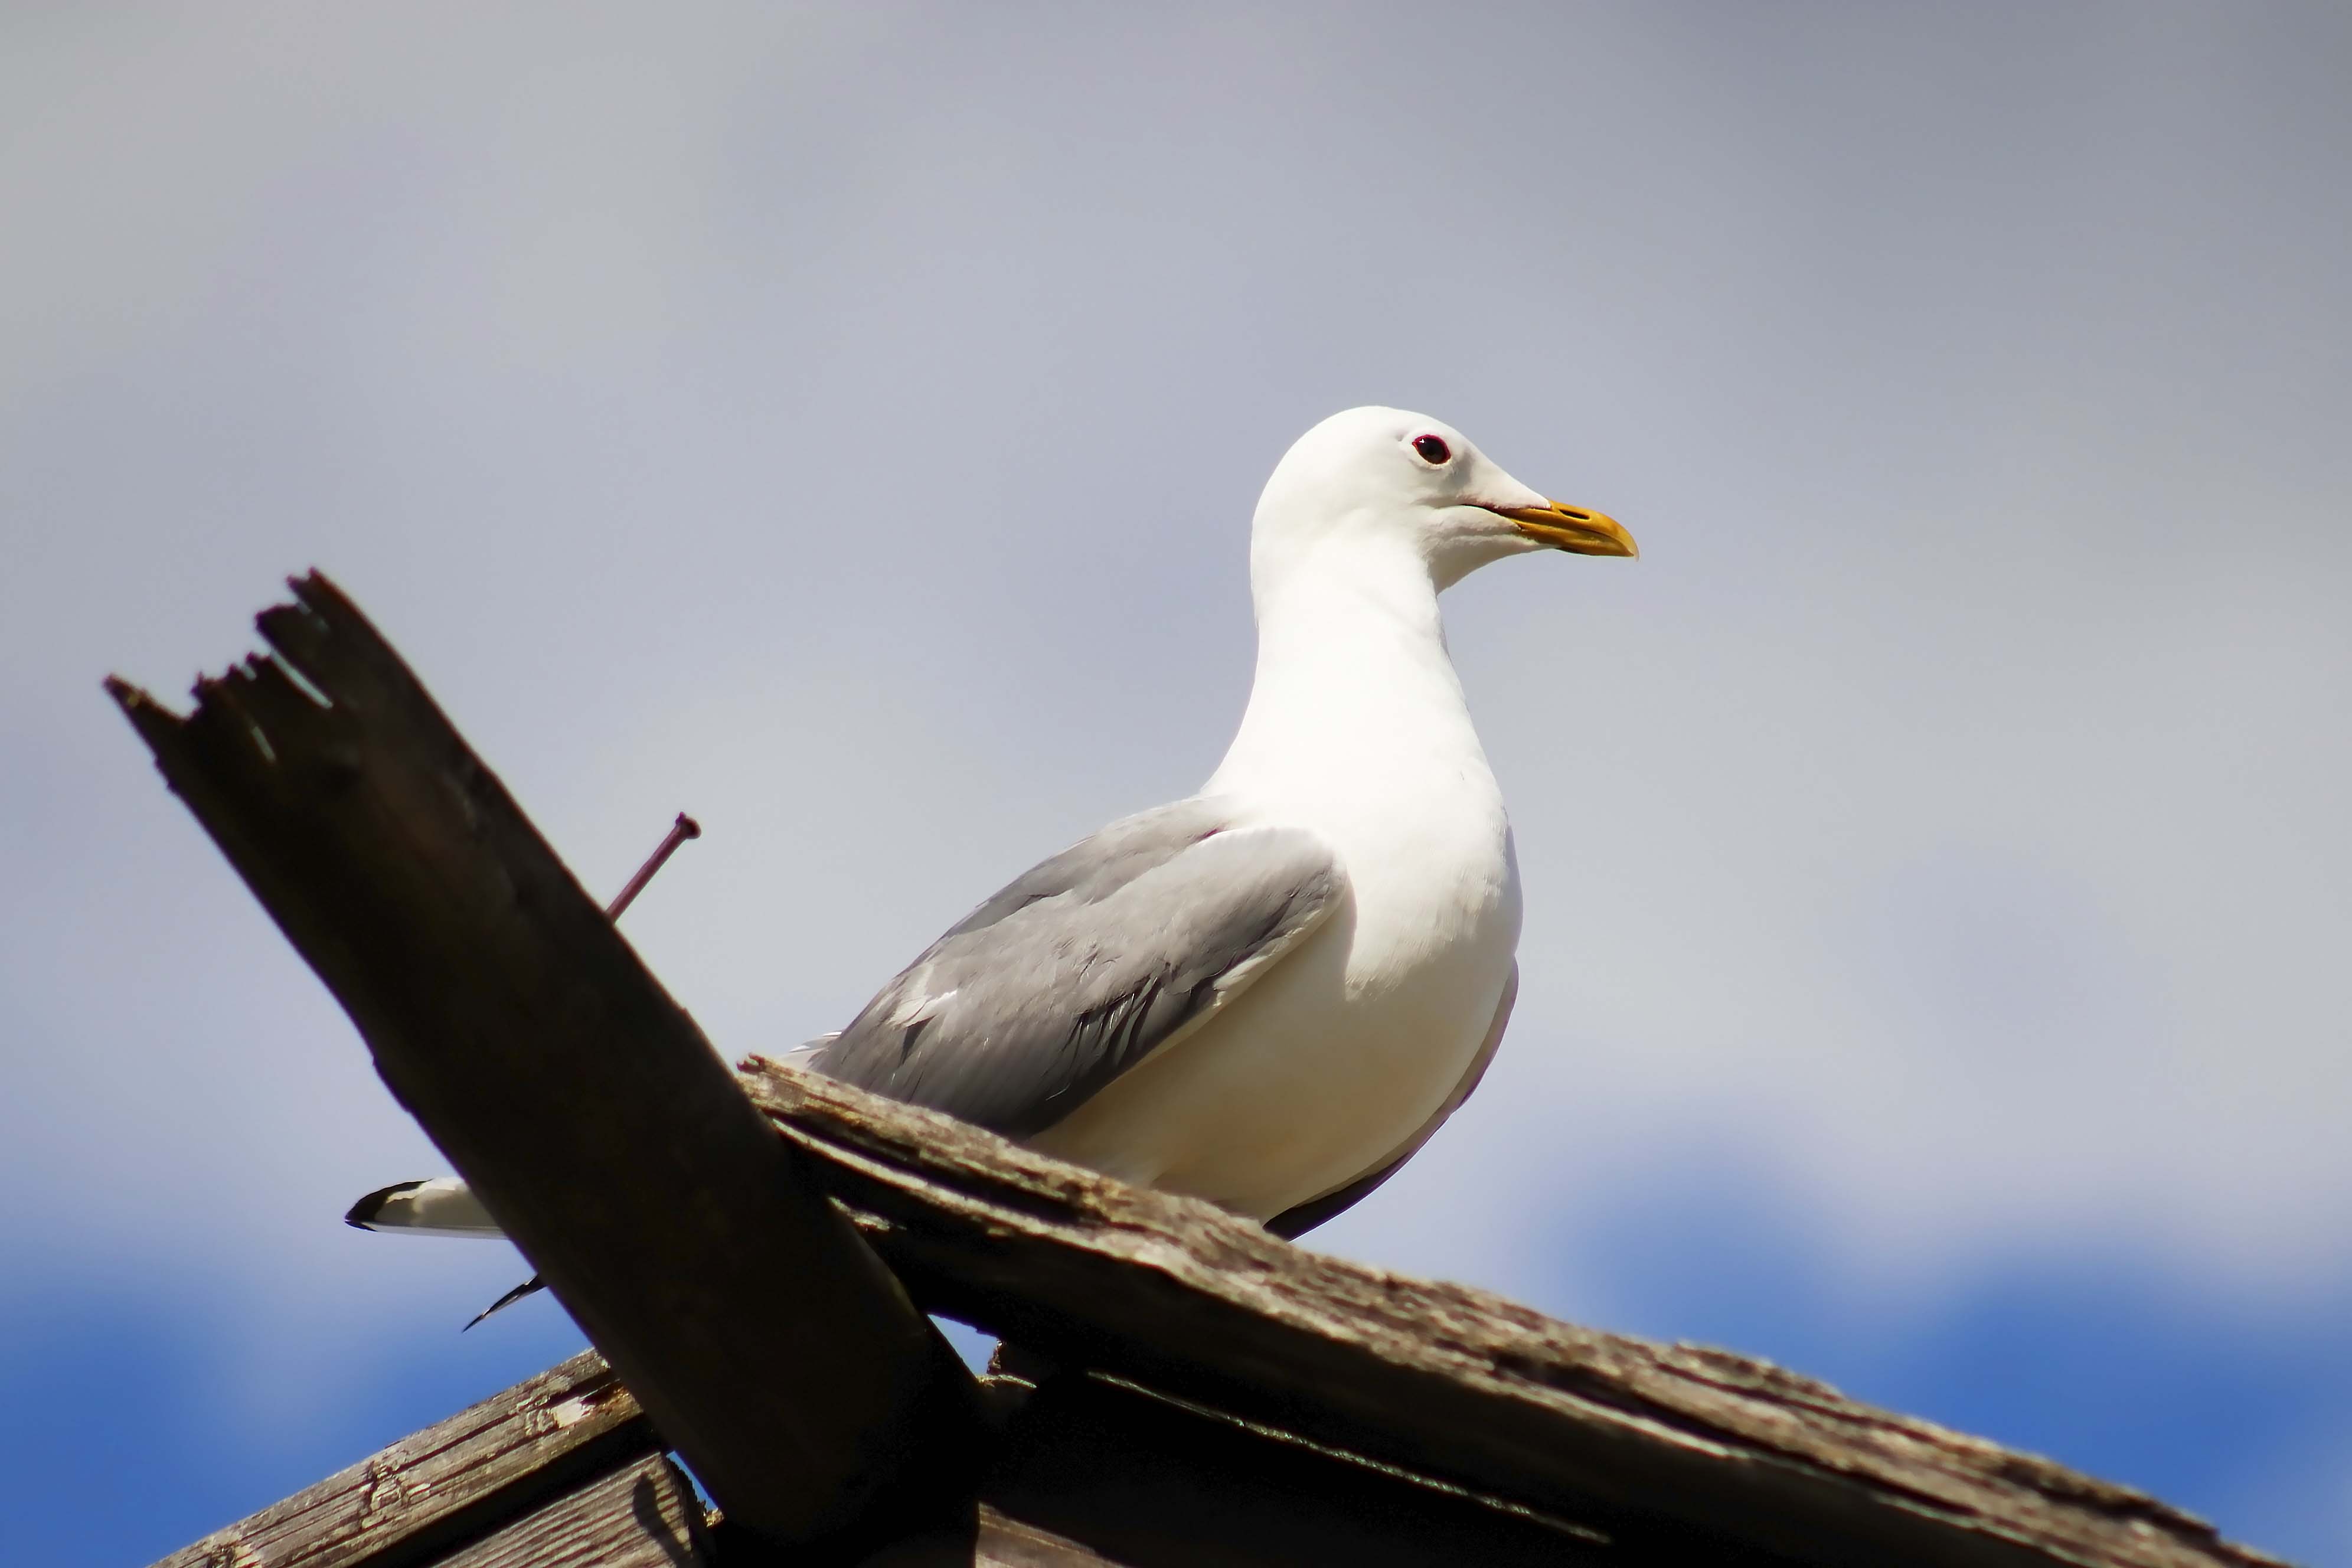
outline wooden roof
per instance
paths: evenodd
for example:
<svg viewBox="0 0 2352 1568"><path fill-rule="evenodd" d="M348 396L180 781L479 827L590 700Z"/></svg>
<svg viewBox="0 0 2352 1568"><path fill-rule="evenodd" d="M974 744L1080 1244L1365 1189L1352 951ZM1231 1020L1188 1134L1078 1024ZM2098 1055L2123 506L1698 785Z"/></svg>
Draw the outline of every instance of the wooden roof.
<svg viewBox="0 0 2352 1568"><path fill-rule="evenodd" d="M756 1058L730 1075L364 616L315 574L259 623L278 654L203 684L185 719L120 682L113 689L170 781L357 1023L383 1071L599 1347L173 1556L175 1568L793 1562L1021 1564L1254 1563L2122 1564L2140 1568L2251 1568L2268 1560L2147 1495L1847 1398L1802 1376L1715 1350L1654 1343L1563 1324L1484 1291L1389 1273L1309 1251L1202 1203L1123 1185L956 1122ZM1003 1374L975 1383L921 1314L963 1320L1021 1347ZM708 1522L669 1454L680 1454L722 1507Z"/></svg>

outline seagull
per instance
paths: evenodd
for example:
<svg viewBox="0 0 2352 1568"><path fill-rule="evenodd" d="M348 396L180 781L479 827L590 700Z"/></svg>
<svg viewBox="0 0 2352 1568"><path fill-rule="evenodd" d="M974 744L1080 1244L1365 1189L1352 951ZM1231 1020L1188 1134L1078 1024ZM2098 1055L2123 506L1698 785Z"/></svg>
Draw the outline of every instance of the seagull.
<svg viewBox="0 0 2352 1568"><path fill-rule="evenodd" d="M1522 896L1509 819L1444 642L1438 595L1481 565L1535 552L1633 557L1633 536L1610 516L1551 500L1514 479L1453 426L1417 413L1373 405L1335 414L1297 439L1273 471L1254 513L1249 565L1258 640L1253 690L1224 759L1197 795L1123 818L1044 861L989 898L889 981L845 1027L783 1058L884 1096L955 1115L1034 1148L1129 1182L1201 1197L1292 1238L1360 1202L1412 1157L1475 1089L1501 1041L1517 994ZM346 1217L363 1229L495 1237L496 1222L458 1178L438 1178L371 1193Z"/></svg>

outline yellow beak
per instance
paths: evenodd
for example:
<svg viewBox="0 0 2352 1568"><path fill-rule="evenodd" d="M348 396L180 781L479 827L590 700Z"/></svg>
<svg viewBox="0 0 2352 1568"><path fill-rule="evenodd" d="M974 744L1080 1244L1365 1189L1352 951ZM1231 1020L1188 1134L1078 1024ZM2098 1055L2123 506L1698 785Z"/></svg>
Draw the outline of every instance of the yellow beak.
<svg viewBox="0 0 2352 1568"><path fill-rule="evenodd" d="M1515 522L1521 533L1546 545L1573 553L1638 558L1639 550L1628 530L1604 514L1550 501L1545 507L1510 509L1496 507L1487 509Z"/></svg>

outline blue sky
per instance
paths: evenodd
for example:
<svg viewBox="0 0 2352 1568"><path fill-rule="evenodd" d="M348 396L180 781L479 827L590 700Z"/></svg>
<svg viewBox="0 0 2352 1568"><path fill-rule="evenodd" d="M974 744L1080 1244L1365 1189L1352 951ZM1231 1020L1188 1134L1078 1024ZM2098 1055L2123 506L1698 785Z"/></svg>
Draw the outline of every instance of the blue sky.
<svg viewBox="0 0 2352 1568"><path fill-rule="evenodd" d="M1249 671L1245 519L1274 458L1323 414L1379 400L1448 419L1529 483L1627 521L1643 561L1507 563L1448 595L1449 638L1512 810L1528 892L1519 1012L1483 1091L1400 1181L1317 1238L1350 1256L1492 1286L1580 1321L1721 1343L2166 1494L2261 1546L2352 1563L2352 477L2348 25L2340 6L2007 6L989 7L9 8L0 26L0 867L1 1391L59 1415L0 1471L0 1509L62 1562L141 1562L556 1359L577 1341L543 1302L459 1339L454 1328L511 1279L500 1250L363 1237L334 1223L352 1195L441 1163L377 1084L348 1026L157 780L96 687L113 669L168 694L238 653L284 573L321 565L373 613L592 888L615 888L681 806L707 826L627 919L630 937L726 1050L771 1049L830 1026L984 890L1108 817L1192 788L1223 750Z"/></svg>

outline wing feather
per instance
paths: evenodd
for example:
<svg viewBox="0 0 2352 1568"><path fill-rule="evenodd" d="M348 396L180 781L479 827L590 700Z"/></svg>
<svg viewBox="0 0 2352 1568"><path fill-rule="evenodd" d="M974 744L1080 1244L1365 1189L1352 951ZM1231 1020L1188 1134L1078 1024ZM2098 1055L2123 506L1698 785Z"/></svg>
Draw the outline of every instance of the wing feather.
<svg viewBox="0 0 2352 1568"><path fill-rule="evenodd" d="M883 988L837 1037L813 1051L808 1065L862 1088L959 1116L1012 1137L1029 1136L1058 1122L1116 1078L1205 1021L1328 917L1346 890L1345 877L1328 846L1306 829L1242 825L1213 798L1196 798L1123 819L1034 868L974 910Z"/></svg>

